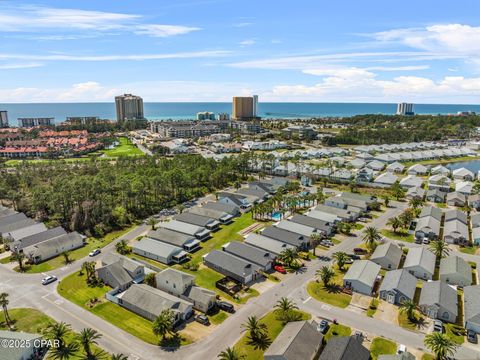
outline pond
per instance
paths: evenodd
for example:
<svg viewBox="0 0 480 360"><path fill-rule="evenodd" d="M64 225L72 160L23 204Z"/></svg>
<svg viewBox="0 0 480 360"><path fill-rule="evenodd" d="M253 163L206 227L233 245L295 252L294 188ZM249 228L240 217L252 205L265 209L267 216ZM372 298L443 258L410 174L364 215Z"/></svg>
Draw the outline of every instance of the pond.
<svg viewBox="0 0 480 360"><path fill-rule="evenodd" d="M450 163L444 165L447 169L453 170L464 167L465 168L471 171L476 175L480 169L480 158L475 160L466 161Z"/></svg>

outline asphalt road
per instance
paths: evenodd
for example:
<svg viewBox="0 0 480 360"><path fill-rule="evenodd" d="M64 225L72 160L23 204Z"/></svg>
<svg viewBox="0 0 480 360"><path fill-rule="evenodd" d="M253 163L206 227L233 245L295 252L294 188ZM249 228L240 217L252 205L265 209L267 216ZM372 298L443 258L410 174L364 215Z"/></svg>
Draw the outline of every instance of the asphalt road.
<svg viewBox="0 0 480 360"><path fill-rule="evenodd" d="M0 290L10 293L10 307L31 307L42 311L58 321L64 321L72 325L73 329L77 331L89 326L104 335L99 341L99 346L112 353L127 353L131 359L196 359L216 359L218 353L228 346L232 346L242 335L240 324L245 322L248 317L254 315L260 317L271 311L277 300L284 296L294 300L301 309L311 313L315 316L330 319L335 318L341 323L362 331L377 334L414 348L423 349L423 335L400 328L386 322L371 318L346 310L333 307L310 298L305 289L307 284L314 278L316 269L328 262L313 259L305 269L295 274L288 275L285 280L273 286L257 297L252 299L205 338L193 344L185 346L174 352L165 351L156 346L147 344L130 334L116 327L93 314L59 296L56 291L57 283L42 287L40 281L46 275L40 274L29 275L16 273L0 265ZM406 203L392 202L390 208L381 216L373 220L369 225L383 228L390 217L397 215L406 207ZM337 251L351 252L362 240L359 231L328 251L325 255L329 256ZM456 358L468 360L480 359L480 353L462 345L457 352ZM61 279L79 269L83 261L79 260L68 266L51 272ZM148 230L148 226L141 225L122 237L127 240L134 239ZM100 257L114 250L114 242L104 248Z"/></svg>

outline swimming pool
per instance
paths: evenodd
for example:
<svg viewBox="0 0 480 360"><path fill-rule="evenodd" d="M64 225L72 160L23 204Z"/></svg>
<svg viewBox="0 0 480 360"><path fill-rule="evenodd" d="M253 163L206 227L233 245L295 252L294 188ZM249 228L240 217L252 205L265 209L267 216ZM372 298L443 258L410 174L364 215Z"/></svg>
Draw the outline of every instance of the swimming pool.
<svg viewBox="0 0 480 360"><path fill-rule="evenodd" d="M278 221L282 219L282 214L279 212L276 212L272 213L272 217L271 215L272 220Z"/></svg>

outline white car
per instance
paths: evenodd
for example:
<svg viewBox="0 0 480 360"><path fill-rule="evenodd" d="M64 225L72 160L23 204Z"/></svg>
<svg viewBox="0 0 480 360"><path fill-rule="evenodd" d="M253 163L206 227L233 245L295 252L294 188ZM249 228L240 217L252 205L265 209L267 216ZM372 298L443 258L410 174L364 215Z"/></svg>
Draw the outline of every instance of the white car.
<svg viewBox="0 0 480 360"><path fill-rule="evenodd" d="M94 250L89 253L89 256L92 257L93 257L101 253L101 250L97 248L97 249Z"/></svg>
<svg viewBox="0 0 480 360"><path fill-rule="evenodd" d="M47 285L56 281L57 279L57 277L55 276L48 276L43 279L42 280L42 285Z"/></svg>

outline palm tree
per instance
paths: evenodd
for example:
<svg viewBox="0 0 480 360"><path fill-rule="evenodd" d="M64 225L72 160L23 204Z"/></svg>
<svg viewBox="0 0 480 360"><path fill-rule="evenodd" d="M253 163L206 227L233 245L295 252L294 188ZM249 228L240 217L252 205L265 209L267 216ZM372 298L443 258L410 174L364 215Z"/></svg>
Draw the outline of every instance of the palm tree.
<svg viewBox="0 0 480 360"><path fill-rule="evenodd" d="M154 287L156 287L156 280L155 273L148 273L145 277L144 282L148 285Z"/></svg>
<svg viewBox="0 0 480 360"><path fill-rule="evenodd" d="M385 207L389 208L388 207L390 202L390 200L389 196L385 196L384 199L384 203Z"/></svg>
<svg viewBox="0 0 480 360"><path fill-rule="evenodd" d="M93 353L92 355L91 347L93 344L97 345L97 340L101 338L103 336L95 330L90 328L84 328L80 333L77 337L77 338L79 342L82 346L87 357L88 358L92 357Z"/></svg>
<svg viewBox="0 0 480 360"><path fill-rule="evenodd" d="M173 312L169 309L164 309L160 314L154 321L152 328L154 335L164 338L168 334L172 333L173 331L174 320L174 316Z"/></svg>
<svg viewBox="0 0 480 360"><path fill-rule="evenodd" d="M347 253L343 252L339 251L341 252L335 252L332 256L332 257L335 261L337 264L339 269L342 270L344 266L350 258L350 257Z"/></svg>
<svg viewBox="0 0 480 360"><path fill-rule="evenodd" d="M234 348L228 347L220 353L217 358L220 360L241 360L246 358L245 355L238 353L238 351Z"/></svg>
<svg viewBox="0 0 480 360"><path fill-rule="evenodd" d="M415 217L414 213L413 213L412 209L408 208L399 216L399 220L402 222L402 226L407 230L410 225L410 224Z"/></svg>
<svg viewBox="0 0 480 360"><path fill-rule="evenodd" d="M117 354L112 354L111 356L111 360L128 360L128 356L125 355L121 353Z"/></svg>
<svg viewBox="0 0 480 360"><path fill-rule="evenodd" d="M266 333L268 329L266 324L260 322L256 316L251 316L247 318L247 322L241 325L241 327L245 329L244 330L248 331L251 338L253 339L257 339L261 337L261 335Z"/></svg>
<svg viewBox="0 0 480 360"><path fill-rule="evenodd" d="M322 266L321 268L316 271L316 276L321 279L324 285L324 287L327 287L335 275L335 272L330 267L326 266Z"/></svg>
<svg viewBox="0 0 480 360"><path fill-rule="evenodd" d="M322 235L318 233L312 233L310 237L310 246L313 250L313 254L315 257L316 253L316 248L322 239Z"/></svg>
<svg viewBox="0 0 480 360"><path fill-rule="evenodd" d="M80 345L76 342L72 342L68 344L64 344L63 346L54 347L50 349L51 353L51 358L55 360L68 360L73 358L79 350L80 349Z"/></svg>
<svg viewBox="0 0 480 360"><path fill-rule="evenodd" d="M413 197L409 202L409 206L410 206L414 209L416 209L420 207L423 203L423 200L421 198L417 197Z"/></svg>
<svg viewBox="0 0 480 360"><path fill-rule="evenodd" d="M116 251L121 254L124 255L130 253L131 250L126 241L122 239L123 240L121 240L115 244Z"/></svg>
<svg viewBox="0 0 480 360"><path fill-rule="evenodd" d="M65 251L61 253L64 258L64 262L65 264L69 264L71 261L70 257L69 259L70 252L69 251Z"/></svg>
<svg viewBox="0 0 480 360"><path fill-rule="evenodd" d="M391 226L391 229L392 227L394 233L397 233L397 229L402 226L402 224L401 220L397 217L392 217L387 221L387 225Z"/></svg>
<svg viewBox="0 0 480 360"><path fill-rule="evenodd" d="M363 231L364 235L362 239L366 244L368 248L372 251L377 241L381 239L381 236L377 228L370 226Z"/></svg>
<svg viewBox="0 0 480 360"><path fill-rule="evenodd" d="M399 308L400 313L406 313L409 320L412 322L415 320L415 311L417 308L416 304L412 301L412 300L408 299L402 302Z"/></svg>
<svg viewBox="0 0 480 360"><path fill-rule="evenodd" d="M65 337L69 334L71 330L71 326L68 324L64 322L58 322L60 323L55 323L49 326L46 330L46 335L48 339L58 341L58 348L66 347L65 346Z"/></svg>
<svg viewBox="0 0 480 360"><path fill-rule="evenodd" d="M437 258L437 260L448 256L450 252L448 245L444 240L440 239L436 239L429 244L429 250L435 254Z"/></svg>
<svg viewBox="0 0 480 360"><path fill-rule="evenodd" d="M279 256L279 258L286 266L290 267L296 262L299 257L298 252L296 249L288 248L284 250L283 250Z"/></svg>
<svg viewBox="0 0 480 360"><path fill-rule="evenodd" d="M294 310L298 310L298 306L291 300L285 297L283 297L279 300L278 300L274 308L280 312L283 313Z"/></svg>
<svg viewBox="0 0 480 360"><path fill-rule="evenodd" d="M155 218L152 217L148 219L147 224L150 225L152 230L155 230L156 221Z"/></svg>
<svg viewBox="0 0 480 360"><path fill-rule="evenodd" d="M457 346L447 335L437 332L432 332L434 333L427 334L424 339L424 343L426 347L432 351L435 355L437 360L445 359L454 355L456 350Z"/></svg>
<svg viewBox="0 0 480 360"><path fill-rule="evenodd" d="M24 271L24 267L23 262L25 258L25 254L22 252L17 251L12 254L12 258L17 261L19 266L19 270L22 272Z"/></svg>
<svg viewBox="0 0 480 360"><path fill-rule="evenodd" d="M8 310L9 301L8 298L9 294L5 292L4 292L0 294L0 306L2 307L4 315L6 325L10 328L12 321L9 315Z"/></svg>

